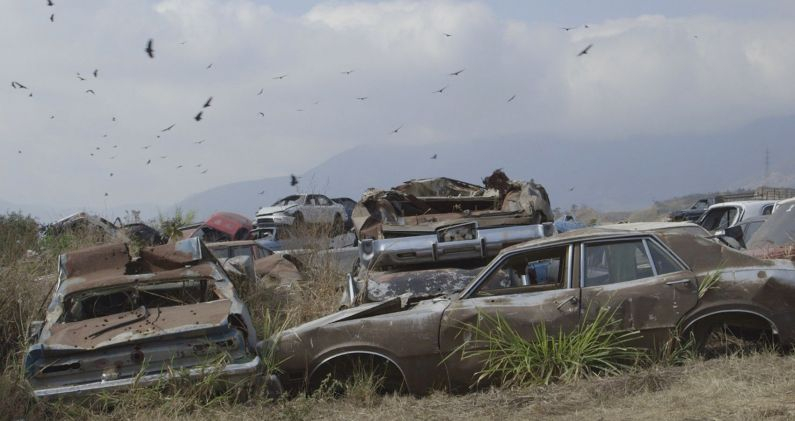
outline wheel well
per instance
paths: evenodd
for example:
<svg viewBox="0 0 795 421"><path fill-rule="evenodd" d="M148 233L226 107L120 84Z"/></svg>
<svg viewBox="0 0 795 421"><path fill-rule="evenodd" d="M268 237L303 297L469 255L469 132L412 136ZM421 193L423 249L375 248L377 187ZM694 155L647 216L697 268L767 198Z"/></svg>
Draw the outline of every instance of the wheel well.
<svg viewBox="0 0 795 421"><path fill-rule="evenodd" d="M400 366L392 359L381 354L369 351L357 351L329 357L314 368L308 377L308 391L316 390L329 375L333 379L343 383L352 378L354 371L359 369L370 370L379 376L383 375L384 381L380 391L386 393L406 391L406 379Z"/></svg>
<svg viewBox="0 0 795 421"><path fill-rule="evenodd" d="M687 337L692 333L696 335L704 332L708 332L714 327L723 327L736 334L749 334L758 336L769 333L769 337L774 337L778 334L778 330L773 322L766 317L756 312L737 310L730 310L713 313L701 316L689 322L682 333Z"/></svg>

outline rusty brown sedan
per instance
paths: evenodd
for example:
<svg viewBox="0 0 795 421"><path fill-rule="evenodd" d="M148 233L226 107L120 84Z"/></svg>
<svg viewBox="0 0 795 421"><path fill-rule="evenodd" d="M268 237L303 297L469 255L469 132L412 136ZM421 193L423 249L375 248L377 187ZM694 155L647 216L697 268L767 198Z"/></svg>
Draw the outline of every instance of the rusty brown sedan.
<svg viewBox="0 0 795 421"><path fill-rule="evenodd" d="M338 379L348 375L352 367L362 361L383 366L390 379L387 383L410 393L423 394L434 388L459 389L473 384L475 374L482 368L475 359L461 359L452 352L471 339L461 327L474 324L481 315L501 316L527 339L532 339L534 325L543 323L551 331L570 331L600 308L613 308L621 330L638 330L642 347L652 347L678 335L694 333L701 340L720 326L754 339L769 336L789 346L795 338L792 307L795 302L795 266L789 260L765 260L742 254L692 232L691 227L666 226L662 224L639 226L627 225L586 229L521 244L504 250L461 293L416 301L404 296L351 308L291 329L260 343L259 347L275 349L277 362L283 360L281 382L288 388L315 387L329 375ZM711 289L703 289L705 278L716 276L720 279Z"/></svg>

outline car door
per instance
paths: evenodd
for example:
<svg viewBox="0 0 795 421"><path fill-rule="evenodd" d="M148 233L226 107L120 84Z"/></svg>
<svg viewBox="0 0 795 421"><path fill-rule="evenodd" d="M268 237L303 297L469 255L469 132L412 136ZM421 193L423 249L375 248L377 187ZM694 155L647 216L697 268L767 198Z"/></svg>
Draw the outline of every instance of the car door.
<svg viewBox="0 0 795 421"><path fill-rule="evenodd" d="M470 340L475 339L469 326L479 325L486 329L498 316L525 338L532 339L535 335L535 328L543 324L549 332L569 331L575 327L579 320L579 290L571 287L572 249L569 244L508 254L495 261L461 297L452 301L442 317L440 329L440 349L443 356L448 356L445 361L448 377L453 388L471 386L482 363L474 358L461 358L460 347L467 341L467 351L485 347L484 343Z"/></svg>
<svg viewBox="0 0 795 421"><path fill-rule="evenodd" d="M639 330L643 337L635 345L649 347L662 344L668 339L682 316L697 304L698 294L695 276L673 253L652 237L634 237L615 240L585 242L578 249L580 260L579 280L581 289L581 312L587 320L593 319L599 310L613 311L613 317L619 321L618 330Z"/></svg>
<svg viewBox="0 0 795 421"><path fill-rule="evenodd" d="M317 206L316 195L308 195L305 200L305 204L302 208L303 215L306 222L314 224L318 222L318 210Z"/></svg>
<svg viewBox="0 0 795 421"><path fill-rule="evenodd" d="M330 200L326 197L322 195L316 195L317 200L318 208L320 222L325 223L332 223L334 219L334 209Z"/></svg>

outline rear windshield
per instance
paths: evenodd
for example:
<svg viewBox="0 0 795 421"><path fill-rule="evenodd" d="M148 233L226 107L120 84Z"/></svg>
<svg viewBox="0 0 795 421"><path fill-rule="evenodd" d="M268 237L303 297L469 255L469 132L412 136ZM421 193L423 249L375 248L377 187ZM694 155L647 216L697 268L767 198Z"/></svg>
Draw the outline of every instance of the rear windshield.
<svg viewBox="0 0 795 421"><path fill-rule="evenodd" d="M747 245L749 249L756 248L763 248L771 246L777 246L795 242L795 203L790 203L779 206L765 222L759 228L753 235Z"/></svg>
<svg viewBox="0 0 795 421"><path fill-rule="evenodd" d="M205 279L192 279L188 280L169 281L153 284L139 284L103 290L84 291L70 295L65 300L63 322L72 322L124 313L132 311L143 306L149 309L201 303L215 300L219 298L214 291L211 280Z"/></svg>

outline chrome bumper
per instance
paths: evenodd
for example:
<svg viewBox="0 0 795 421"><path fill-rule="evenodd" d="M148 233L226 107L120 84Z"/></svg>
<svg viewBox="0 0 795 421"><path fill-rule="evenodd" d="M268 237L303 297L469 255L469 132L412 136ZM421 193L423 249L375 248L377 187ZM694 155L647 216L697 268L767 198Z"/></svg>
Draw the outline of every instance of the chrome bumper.
<svg viewBox="0 0 795 421"><path fill-rule="evenodd" d="M182 371L176 374L160 373L121 379L103 381L74 385L34 389L34 396L41 399L87 395L99 392L124 389L134 386L146 386L168 379L183 376ZM257 373L261 362L258 356L248 362L237 364L228 364L220 371L220 377L229 380L238 380ZM193 379L200 378L212 373L214 369L210 367L199 367L187 370L186 377ZM274 387L281 389L280 381L274 376L265 381L279 383Z"/></svg>

